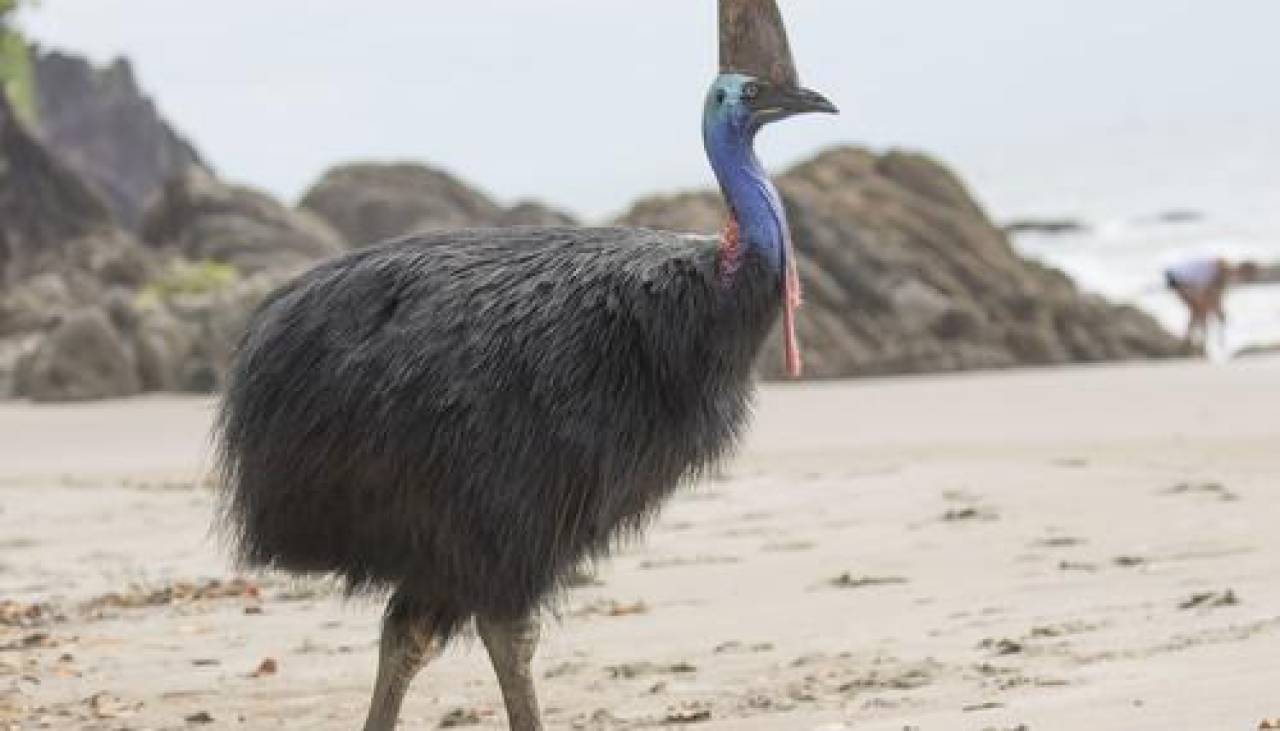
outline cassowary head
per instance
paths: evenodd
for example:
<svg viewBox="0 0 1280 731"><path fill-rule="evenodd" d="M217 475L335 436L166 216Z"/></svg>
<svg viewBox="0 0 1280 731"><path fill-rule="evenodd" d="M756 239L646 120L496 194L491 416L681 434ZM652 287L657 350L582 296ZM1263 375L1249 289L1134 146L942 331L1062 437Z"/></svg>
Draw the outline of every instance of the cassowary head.
<svg viewBox="0 0 1280 731"><path fill-rule="evenodd" d="M720 74L713 83L705 107L704 128L716 136L748 141L765 125L794 115L813 112L836 113L837 108L822 95L801 87L783 20L775 0L719 0L720 54Z"/></svg>
<svg viewBox="0 0 1280 731"><path fill-rule="evenodd" d="M797 86L781 84L740 73L729 72L720 74L713 83L707 97L704 120L707 125L739 133L748 139L767 124L800 114L811 113L838 113L837 108L820 93Z"/></svg>

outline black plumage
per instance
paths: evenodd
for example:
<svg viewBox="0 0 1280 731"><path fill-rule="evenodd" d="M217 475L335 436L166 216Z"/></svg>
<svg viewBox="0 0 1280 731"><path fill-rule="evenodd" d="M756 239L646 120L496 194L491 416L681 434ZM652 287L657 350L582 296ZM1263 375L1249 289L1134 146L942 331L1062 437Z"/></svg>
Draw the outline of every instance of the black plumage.
<svg viewBox="0 0 1280 731"><path fill-rule="evenodd" d="M748 249L730 287L723 282L716 240L643 230L518 228L429 234L386 243L325 264L276 292L258 311L231 373L219 428L228 520L243 558L253 565L342 575L353 589L395 589L399 600L430 616L443 639L473 614L518 619L552 597L558 582L584 559L605 553L616 538L640 527L670 491L726 454L741 433L750 405L754 356L776 318L781 300L777 274Z"/></svg>
<svg viewBox="0 0 1280 731"><path fill-rule="evenodd" d="M389 590L377 675L365 731L393 731L411 678L471 617L492 660L513 730L542 730L530 664L538 641L538 612L573 569L642 527L675 488L727 455L741 435L750 408L754 357L781 311L790 370L800 369L793 328L799 288L785 211L752 146L763 126L799 114L836 111L821 94L799 87L776 0L721 0L722 71L709 88L702 117L704 146L732 216L722 239L627 229L525 228L434 233L385 243L322 265L272 294L254 316L231 370L216 433L225 495L222 515L243 560L251 565L342 576L352 591Z"/></svg>

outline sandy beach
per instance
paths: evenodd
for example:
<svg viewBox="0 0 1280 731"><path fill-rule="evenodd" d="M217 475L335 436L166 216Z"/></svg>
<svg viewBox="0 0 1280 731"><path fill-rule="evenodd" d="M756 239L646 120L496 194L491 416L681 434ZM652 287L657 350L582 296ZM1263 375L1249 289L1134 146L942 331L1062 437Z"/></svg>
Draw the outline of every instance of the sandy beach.
<svg viewBox="0 0 1280 731"><path fill-rule="evenodd" d="M721 478L681 491L642 542L628 547L566 598L559 616L549 618L536 665L549 729L611 729L688 725L697 729L839 731L1251 729L1280 713L1280 489L1280 359L1253 359L1220 366L1198 363L1108 366L766 387L744 452ZM379 605L345 600L325 583L237 573L210 535L211 495L206 477L210 399L163 397L59 407L0 404L0 729L357 729L372 681ZM482 650L462 642L417 679L401 727L505 728L498 693Z"/></svg>

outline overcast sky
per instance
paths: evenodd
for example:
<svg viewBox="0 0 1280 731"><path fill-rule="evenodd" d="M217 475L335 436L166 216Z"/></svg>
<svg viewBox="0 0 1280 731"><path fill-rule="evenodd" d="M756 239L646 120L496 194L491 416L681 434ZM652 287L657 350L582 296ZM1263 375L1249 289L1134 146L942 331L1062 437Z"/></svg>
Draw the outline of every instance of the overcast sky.
<svg viewBox="0 0 1280 731"><path fill-rule="evenodd" d="M640 193L709 184L697 131L702 95L715 67L713 0L223 0L44 0L22 23L42 43L81 51L100 61L127 53L149 93L224 175L293 198L333 162L361 158L425 160L448 168L506 200L533 195L594 216L617 212ZM801 73L808 84L828 93L846 112L842 117L805 119L770 131L761 153L775 167L810 154L824 144L844 141L923 148L950 160L983 189L1008 169L1043 161L1047 176L1097 155L1175 170L1186 161L1160 160L1192 148L1208 158L1215 146L1263 144L1279 131L1280 1L1253 0L783 0Z"/></svg>

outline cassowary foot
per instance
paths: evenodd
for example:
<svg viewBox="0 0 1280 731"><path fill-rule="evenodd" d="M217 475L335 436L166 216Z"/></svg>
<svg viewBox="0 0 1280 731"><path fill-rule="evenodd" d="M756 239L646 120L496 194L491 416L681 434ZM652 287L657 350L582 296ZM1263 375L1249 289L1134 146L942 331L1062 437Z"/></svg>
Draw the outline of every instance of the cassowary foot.
<svg viewBox="0 0 1280 731"><path fill-rule="evenodd" d="M440 653L440 647L434 636L434 629L429 621L415 612L398 597L393 597L383 623L376 683L364 731L393 731L399 717L405 695L411 682L420 670Z"/></svg>
<svg viewBox="0 0 1280 731"><path fill-rule="evenodd" d="M477 628L488 653L497 676L508 714L511 731L543 731L531 669L531 663L539 639L540 625L536 616L520 620L499 620L481 617L477 619Z"/></svg>

